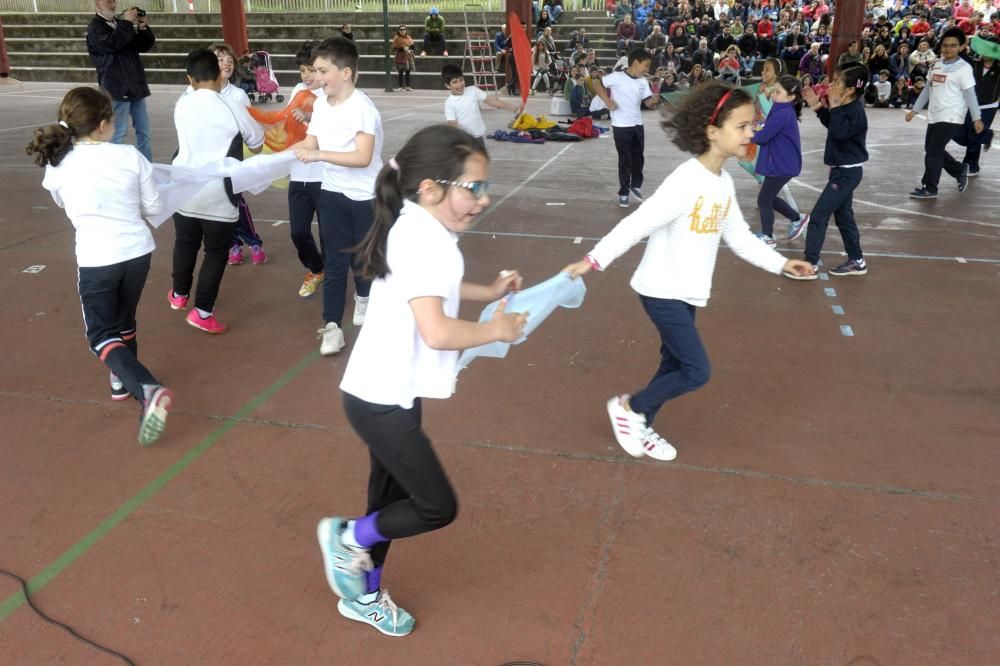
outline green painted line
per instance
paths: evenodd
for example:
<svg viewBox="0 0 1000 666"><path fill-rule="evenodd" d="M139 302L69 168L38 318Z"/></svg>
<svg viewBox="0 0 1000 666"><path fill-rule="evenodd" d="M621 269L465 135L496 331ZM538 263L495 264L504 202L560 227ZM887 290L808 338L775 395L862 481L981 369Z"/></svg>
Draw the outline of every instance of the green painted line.
<svg viewBox="0 0 1000 666"><path fill-rule="evenodd" d="M307 356L257 396L247 403L234 415L226 420L190 450L184 456L123 504L113 513L28 582L28 593L38 592L85 553L96 543L205 453L244 418L253 412L319 357L318 349ZM23 592L19 591L6 599L0 607L0 622L4 621L26 601Z"/></svg>

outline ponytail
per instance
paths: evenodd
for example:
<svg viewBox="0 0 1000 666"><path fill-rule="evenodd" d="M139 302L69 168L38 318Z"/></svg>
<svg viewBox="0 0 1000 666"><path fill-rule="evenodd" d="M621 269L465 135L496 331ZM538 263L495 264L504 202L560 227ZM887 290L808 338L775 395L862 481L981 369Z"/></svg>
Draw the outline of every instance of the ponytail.
<svg viewBox="0 0 1000 666"><path fill-rule="evenodd" d="M91 87L77 87L69 91L60 104L58 112L58 122L45 128L35 128L33 139L26 148L26 152L38 166L43 167L47 165L58 166L73 148L74 140L90 135L98 129L103 121L113 121L113 110L111 98L104 90Z"/></svg>
<svg viewBox="0 0 1000 666"><path fill-rule="evenodd" d="M419 193L421 183L428 179L436 181L456 181L464 171L466 159L474 154L487 156L475 138L459 128L447 125L433 125L417 131L394 157L385 164L376 179L373 226L361 243L352 250L361 256L360 260L362 276L367 279L383 278L390 273L387 257L387 243L389 232L400 214L406 200L415 200Z"/></svg>

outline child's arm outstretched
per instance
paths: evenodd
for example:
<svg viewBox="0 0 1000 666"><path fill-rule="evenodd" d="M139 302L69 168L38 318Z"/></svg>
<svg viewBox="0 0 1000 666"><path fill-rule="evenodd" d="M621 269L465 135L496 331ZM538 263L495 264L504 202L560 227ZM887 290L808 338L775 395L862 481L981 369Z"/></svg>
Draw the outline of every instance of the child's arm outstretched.
<svg viewBox="0 0 1000 666"><path fill-rule="evenodd" d="M745 220L738 205L734 205L730 215L724 224L722 230L722 237L726 244L741 258L753 265L778 275L783 272L799 275L810 275L816 272L809 262L799 260L787 259L782 255L762 242L753 234Z"/></svg>
<svg viewBox="0 0 1000 666"><path fill-rule="evenodd" d="M364 168L370 165L374 157L375 135L359 131L355 136L355 150L342 152L319 150L317 136L308 134L304 140L296 144L291 148L299 160L308 163L321 161L340 166L358 168Z"/></svg>
<svg viewBox="0 0 1000 666"><path fill-rule="evenodd" d="M523 105L521 105L510 103L506 103L495 96L489 95L483 101L486 105L496 109L512 111L518 115L523 111Z"/></svg>
<svg viewBox="0 0 1000 666"><path fill-rule="evenodd" d="M506 303L502 300L489 322L473 322L450 317L444 313L442 298L434 296L424 296L410 300L409 304L413 312L419 334L427 346L436 350L462 350L498 341L514 342L522 336L528 313L512 313L508 315L505 311Z"/></svg>
<svg viewBox="0 0 1000 666"><path fill-rule="evenodd" d="M516 271L506 271L501 271L498 278L490 285L485 285L463 282L461 286L460 296L462 300L467 300L489 302L502 298L509 293L520 291L523 280L521 275Z"/></svg>

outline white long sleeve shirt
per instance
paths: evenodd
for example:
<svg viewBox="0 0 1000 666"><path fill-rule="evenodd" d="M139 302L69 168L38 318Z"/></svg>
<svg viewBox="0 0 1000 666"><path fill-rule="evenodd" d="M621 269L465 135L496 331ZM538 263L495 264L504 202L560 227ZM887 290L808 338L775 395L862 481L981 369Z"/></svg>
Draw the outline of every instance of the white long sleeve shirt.
<svg viewBox="0 0 1000 666"><path fill-rule="evenodd" d="M733 252L750 263L778 275L787 259L754 236L740 211L731 177L724 169L719 176L711 172L694 157L679 166L637 210L619 222L589 253L602 270L644 238L649 238L642 258L629 283L638 294L654 298L680 300L694 306L703 307L708 303L720 240L724 239Z"/></svg>

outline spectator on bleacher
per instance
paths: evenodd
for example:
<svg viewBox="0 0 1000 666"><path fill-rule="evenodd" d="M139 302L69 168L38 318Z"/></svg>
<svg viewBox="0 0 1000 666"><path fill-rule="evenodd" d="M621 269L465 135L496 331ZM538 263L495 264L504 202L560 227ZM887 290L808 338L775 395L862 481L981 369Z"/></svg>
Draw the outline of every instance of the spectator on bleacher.
<svg viewBox="0 0 1000 666"><path fill-rule="evenodd" d="M892 7L888 10L887 16L890 21L895 22L902 18L905 14L907 10L904 6L903 0L894 0Z"/></svg>
<svg viewBox="0 0 1000 666"><path fill-rule="evenodd" d="M673 32L669 39L670 44L673 45L675 52L681 57L687 57L691 51L690 44L690 38L683 24L679 23L675 23L672 28Z"/></svg>
<svg viewBox="0 0 1000 666"><path fill-rule="evenodd" d="M712 74L705 69L701 64L694 64L687 76L688 87L692 89L705 82L712 80Z"/></svg>
<svg viewBox="0 0 1000 666"><path fill-rule="evenodd" d="M910 77L911 67L909 59L910 49L908 45L904 43L900 47L898 51L890 56L890 70L891 74L894 79L902 79L906 80Z"/></svg>
<svg viewBox="0 0 1000 666"><path fill-rule="evenodd" d="M633 7L630 0L618 0L614 14L614 22L617 27L622 22L623 22L626 16L632 18Z"/></svg>
<svg viewBox="0 0 1000 666"><path fill-rule="evenodd" d="M593 70L600 67L600 62L597 57L595 49L589 48L591 49L587 49L587 54L586 59L584 62L584 66L587 68L588 72L593 72Z"/></svg>
<svg viewBox="0 0 1000 666"><path fill-rule="evenodd" d="M629 52L632 43L636 38L636 27L632 20L631 15L626 15L623 21L619 24L616 32L617 42L616 54L620 56Z"/></svg>
<svg viewBox="0 0 1000 666"><path fill-rule="evenodd" d="M910 26L911 34L918 39L927 35L932 29L930 24L923 15L919 15L916 19Z"/></svg>
<svg viewBox="0 0 1000 666"><path fill-rule="evenodd" d="M532 50L532 64L534 76L531 86L530 94L535 94L539 84L544 82L547 91L551 94L553 91L551 82L549 76L549 69L552 63L552 59L550 54L545 45L544 41L540 37L536 42Z"/></svg>
<svg viewBox="0 0 1000 666"><path fill-rule="evenodd" d="M822 76L824 65L824 59L820 51L820 44L814 41L810 46L809 50L803 55L799 61L798 66L799 74L808 73L814 80Z"/></svg>
<svg viewBox="0 0 1000 666"><path fill-rule="evenodd" d="M713 39L712 47L715 53L721 55L726 53L730 46L734 46L737 42L731 33L729 25L722 27L721 32Z"/></svg>
<svg viewBox="0 0 1000 666"><path fill-rule="evenodd" d="M640 25L646 22L647 17L650 13L651 9L648 0L640 0L640 2L636 4L633 13L633 17L636 23Z"/></svg>
<svg viewBox="0 0 1000 666"><path fill-rule="evenodd" d="M644 41L652 32L654 27L658 25L652 13L648 13L643 21L636 23L636 30L637 32L636 41Z"/></svg>
<svg viewBox="0 0 1000 666"><path fill-rule="evenodd" d="M555 54L557 50L554 38L552 32L552 27L550 26L544 29L540 37L545 43L546 47L551 54Z"/></svg>
<svg viewBox="0 0 1000 666"><path fill-rule="evenodd" d="M765 14L765 9L760 0L752 0L747 11L747 20L755 22L760 20Z"/></svg>
<svg viewBox="0 0 1000 666"><path fill-rule="evenodd" d="M429 13L424 22L423 49L420 56L426 56L428 51L435 45L439 45L443 56L448 56L447 45L444 32L445 28L445 21L436 7L431 7Z"/></svg>
<svg viewBox="0 0 1000 666"><path fill-rule="evenodd" d="M355 38L352 31L352 25L348 23L341 26L340 32L340 36L353 42Z"/></svg>
<svg viewBox="0 0 1000 666"><path fill-rule="evenodd" d="M884 70L891 73L891 66L890 59L883 45L879 44L874 47L872 55L867 64L874 80L878 80L880 72Z"/></svg>
<svg viewBox="0 0 1000 666"><path fill-rule="evenodd" d="M950 0L940 0L932 7L930 19L933 25L933 30L938 31L947 19L951 18L953 14L953 8Z"/></svg>
<svg viewBox="0 0 1000 666"><path fill-rule="evenodd" d="M547 9L543 8L535 25L535 29L534 42L543 34L545 29L550 27L554 24Z"/></svg>
<svg viewBox="0 0 1000 666"><path fill-rule="evenodd" d="M662 61L662 65L667 71L680 72L683 68L683 60L676 52L673 43L669 42L665 45Z"/></svg>
<svg viewBox="0 0 1000 666"><path fill-rule="evenodd" d="M557 24L564 9L562 4L562 0L546 0L546 4L543 6L543 10L547 11L553 25Z"/></svg>
<svg viewBox="0 0 1000 666"><path fill-rule="evenodd" d="M809 36L809 43L816 42L820 43L820 54L825 56L829 55L829 50L832 40L826 25L822 24L818 24L815 28L815 32ZM888 38L889 44L885 47L888 49L891 44L891 37L888 37L888 30L886 30L886 35Z"/></svg>
<svg viewBox="0 0 1000 666"><path fill-rule="evenodd" d="M413 56L414 39L408 33L408 28L404 25L399 25L390 45L398 75L398 87L400 91L412 91L411 82L411 73L414 65Z"/></svg>
<svg viewBox="0 0 1000 666"><path fill-rule="evenodd" d="M892 46L890 50L892 52L898 52L901 45L905 44L911 52L914 48L915 44L910 34L909 27L902 27L894 37Z"/></svg>
<svg viewBox="0 0 1000 666"><path fill-rule="evenodd" d="M704 71L713 72L715 67L714 54L709 50L707 39L702 38L699 42L698 47L692 55L690 61L692 71L695 65L700 65Z"/></svg>
<svg viewBox="0 0 1000 666"><path fill-rule="evenodd" d="M843 70L850 66L853 63L862 64L862 57L858 41L854 40L849 43L847 51L840 55L837 62L837 69Z"/></svg>
<svg viewBox="0 0 1000 666"><path fill-rule="evenodd" d="M700 20L697 27L696 34L699 38L712 39L715 35L715 26L708 15L703 15Z"/></svg>
<svg viewBox="0 0 1000 666"><path fill-rule="evenodd" d="M873 40L873 44L878 45L880 44L884 46L887 52L891 52L893 45L893 39L888 25L883 25L876 30Z"/></svg>
<svg viewBox="0 0 1000 666"><path fill-rule="evenodd" d="M777 21L780 13L777 1L775 0L769 0L765 8L765 13L768 18L772 21Z"/></svg>
<svg viewBox="0 0 1000 666"><path fill-rule="evenodd" d="M570 37L568 47L571 50L575 49L578 44L582 45L585 49L589 49L590 45L590 40L586 33L586 29L581 26L578 30L573 32Z"/></svg>
<svg viewBox="0 0 1000 666"><path fill-rule="evenodd" d="M973 13L971 17L959 21L958 26L967 36L971 36L977 33L983 17L979 11Z"/></svg>
<svg viewBox="0 0 1000 666"><path fill-rule="evenodd" d="M718 65L719 77L725 81L735 85L740 81L741 66L739 58L738 47L732 44L727 50Z"/></svg>
<svg viewBox="0 0 1000 666"><path fill-rule="evenodd" d="M922 39L918 44L917 50L912 53L910 57L911 74L919 74L926 77L930 67L936 62L937 58L936 54L931 49L927 39Z"/></svg>
<svg viewBox="0 0 1000 666"><path fill-rule="evenodd" d="M508 38L508 33L507 24L502 24L499 30L495 33L493 46L495 53L500 54L505 49L505 45Z"/></svg>
<svg viewBox="0 0 1000 666"><path fill-rule="evenodd" d="M905 78L897 78L893 87L889 103L892 108L902 108L908 104L909 94Z"/></svg>
<svg viewBox="0 0 1000 666"><path fill-rule="evenodd" d="M791 25L791 31L786 35L781 53L782 59L795 60L799 60L803 54L806 48L806 37L801 33L801 29L798 23Z"/></svg>
<svg viewBox="0 0 1000 666"><path fill-rule="evenodd" d="M774 27L772 21L766 16L757 22L755 31L757 39L758 50L761 58L767 58L775 51Z"/></svg>
<svg viewBox="0 0 1000 666"><path fill-rule="evenodd" d="M971 17L975 10L974 9L970 0L963 0L954 8L953 15L957 20Z"/></svg>
<svg viewBox="0 0 1000 666"><path fill-rule="evenodd" d="M744 58L756 58L758 51L758 43L754 27L748 24L743 33L738 40L737 43Z"/></svg>
<svg viewBox="0 0 1000 666"><path fill-rule="evenodd" d="M152 162L150 121L145 99L150 95L143 64L138 54L150 51L155 41L155 35L148 25L146 15L140 16L138 8L133 7L122 13L119 17L115 16L115 0L96 0L95 5L96 12L86 29L86 43L90 58L97 71L98 85L111 95L114 118L114 131L112 143L123 144L128 131L129 116L136 134L136 148L148 160Z"/></svg>
<svg viewBox="0 0 1000 666"><path fill-rule="evenodd" d="M576 49L570 54L569 59L570 64L573 65L585 66L587 55L587 51L579 44ZM554 61L556 59L558 54L554 53L551 53Z"/></svg>
<svg viewBox="0 0 1000 666"><path fill-rule="evenodd" d="M652 33L645 39L645 49L649 51L652 58L652 66L659 67L662 60L664 49L667 43L666 37L662 34L662 30L660 24L655 24Z"/></svg>

